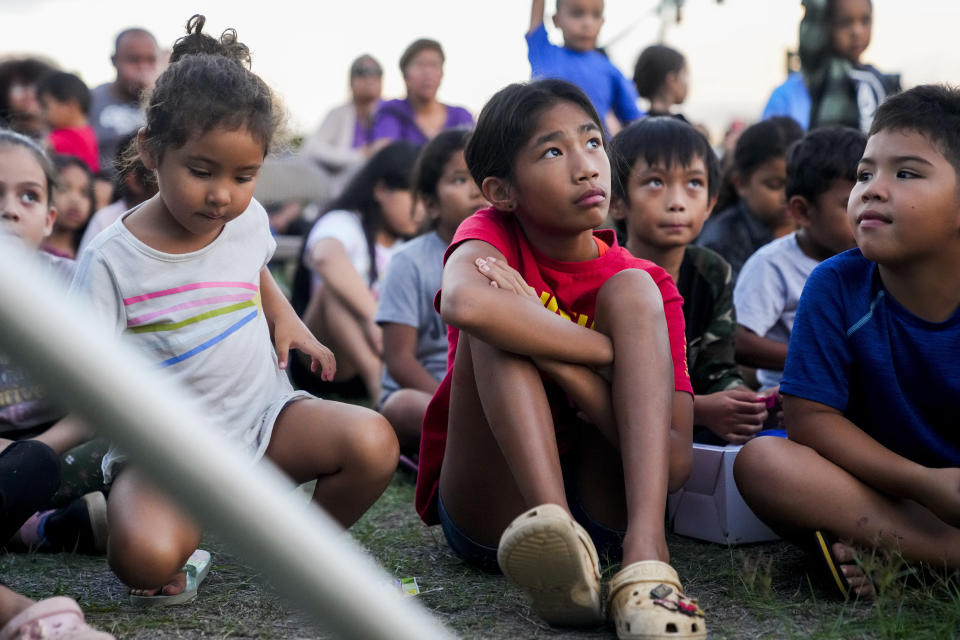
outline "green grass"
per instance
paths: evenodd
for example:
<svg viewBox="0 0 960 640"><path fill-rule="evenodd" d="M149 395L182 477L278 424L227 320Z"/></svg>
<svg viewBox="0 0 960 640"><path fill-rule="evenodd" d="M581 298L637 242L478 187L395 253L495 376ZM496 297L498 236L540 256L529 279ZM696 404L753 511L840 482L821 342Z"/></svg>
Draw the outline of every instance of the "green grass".
<svg viewBox="0 0 960 640"><path fill-rule="evenodd" d="M806 554L785 542L729 548L670 535L669 540L673 562L689 594L698 597L706 612L711 639L785 638L790 639L960 639L960 592L957 582L935 573L916 575L895 558L877 558L872 569L885 588L875 604L840 602L817 573L810 574ZM7 585L35 599L61 593L78 599L93 624L122 638L170 638L295 639L325 637L304 615L287 607L243 562L222 545L214 533L206 535L203 545L213 552L213 569L194 604L175 608L135 612L126 602L127 590L108 570L104 559L65 554L0 554L0 574ZM386 572L396 577L416 576L423 594L416 599L462 638L614 638L609 629L585 631L550 629L537 618L518 591L501 576L487 575L464 566L447 547L439 527L425 528L413 510L413 482L399 474L380 500L351 530L351 535L374 556Z"/></svg>

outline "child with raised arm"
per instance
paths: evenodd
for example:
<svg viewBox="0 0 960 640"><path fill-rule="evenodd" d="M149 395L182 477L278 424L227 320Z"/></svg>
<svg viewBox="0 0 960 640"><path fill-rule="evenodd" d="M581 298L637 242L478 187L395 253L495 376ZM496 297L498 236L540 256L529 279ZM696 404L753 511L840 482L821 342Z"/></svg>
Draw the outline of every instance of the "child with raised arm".
<svg viewBox="0 0 960 640"><path fill-rule="evenodd" d="M756 514L787 537L815 542L843 594L870 598L875 587L856 562L857 549L883 547L899 552L906 560L960 569L960 435L955 412L960 398L960 177L960 90L927 84L889 98L876 113L846 210L858 247L824 261L810 275L800 300L781 386L789 439L761 438L747 444L736 458L735 475L739 490Z"/></svg>
<svg viewBox="0 0 960 640"><path fill-rule="evenodd" d="M418 455L421 426L427 405L447 369L447 328L434 306L434 297L440 288L444 254L460 222L487 205L467 168L463 154L471 129L452 129L439 134L424 147L413 170L412 185L416 198L424 203L432 230L404 244L392 257L389 270L383 281L375 318L383 331L384 368L380 410L397 432L402 454L414 457Z"/></svg>
<svg viewBox="0 0 960 640"><path fill-rule="evenodd" d="M158 79L147 109L147 122L137 138L144 165L156 173L160 193L132 210L95 238L83 254L72 288L89 299L104 318L193 394L212 425L248 451L252 463L266 456L297 483L317 480L312 499L345 527L354 522L384 490L397 464L397 443L389 424L372 410L321 400L293 390L285 374L291 348L308 353L326 380L332 378L336 364L329 350L318 342L294 313L266 266L275 247L264 208L252 198L257 176L279 121L276 104L268 86L248 68L250 52L229 29L218 39L202 33L205 17L193 16L187 26L187 35L175 43L169 68ZM202 534L196 522L154 486L115 449L104 460L104 474L112 484L108 505L110 527L108 557L111 568L131 589L131 601L140 607L190 600L209 567L210 554L195 550Z"/></svg>
<svg viewBox="0 0 960 640"><path fill-rule="evenodd" d="M563 34L564 46L553 45L549 40L544 24L545 0L532 0L531 19L526 38L532 78L559 78L575 84L586 93L611 133L643 115L637 106L638 96L635 87L603 53L597 50L597 39L604 20L604 0L557 0L553 23Z"/></svg>
<svg viewBox="0 0 960 640"><path fill-rule="evenodd" d="M786 191L788 211L797 224L797 230L763 246L747 260L734 288L733 297L737 317L736 356L738 363L757 368L757 378L761 389L771 390L779 384L787 353L787 347L802 289L812 270L822 261L854 246L853 231L847 219L847 202L855 180L858 161L863 153L866 138L860 131L846 127L828 127L810 132L788 150Z"/></svg>
<svg viewBox="0 0 960 640"><path fill-rule="evenodd" d="M643 118L627 127L611 141L612 154L616 157L611 215L626 247L634 256L652 261L666 270L676 283L682 297L687 346L687 361L694 394L694 439L701 442L742 444L760 430L767 415L764 397L746 387L734 359L734 334L736 319L732 298L733 286L730 265L712 250L690 244L700 231L715 202L719 179L719 163L707 139L689 124L670 117Z"/></svg>
<svg viewBox="0 0 960 640"><path fill-rule="evenodd" d="M682 592L679 578L670 565L664 530L666 493L683 485L691 465L692 391L686 370L681 299L666 271L618 247L613 230L594 231L607 216L611 176L602 123L585 94L571 83L553 79L503 88L486 104L466 151L467 166L491 206L463 221L446 253L439 308L451 331L448 372L431 401L424 419L416 502L422 518L429 524L441 523L450 547L468 563L492 570L498 567L529 594L538 613L553 625L589 626L603 621L597 548L622 558L623 568L611 581L609 610L620 638L653 638L673 627L679 637L705 637L703 614Z"/></svg>

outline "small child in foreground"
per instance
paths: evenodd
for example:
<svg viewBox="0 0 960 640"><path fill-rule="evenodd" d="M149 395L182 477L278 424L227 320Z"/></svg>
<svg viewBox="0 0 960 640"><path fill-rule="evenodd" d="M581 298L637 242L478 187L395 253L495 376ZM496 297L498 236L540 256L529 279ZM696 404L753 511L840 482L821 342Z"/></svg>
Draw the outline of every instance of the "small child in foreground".
<svg viewBox="0 0 960 640"><path fill-rule="evenodd" d="M673 629L677 637L705 637L703 614L682 592L679 578L671 565L663 526L667 492L683 485L691 466L692 391L686 369L681 299L667 272L650 262L635 258L617 244L613 230L594 231L607 217L611 175L602 122L583 91L569 83L554 79L503 88L485 106L466 151L467 166L491 206L463 221L445 255L440 310L451 331L448 371L428 407L423 426L416 503L424 522L442 525L450 547L467 562L489 570L500 569L527 592L539 614L551 625L590 626L603 622L598 549L621 558L623 567L610 581L609 610L620 638L655 638Z"/></svg>
<svg viewBox="0 0 960 640"><path fill-rule="evenodd" d="M611 214L628 250L637 257L652 261L665 269L676 283L682 297L687 346L687 361L694 392L694 440L706 442L742 444L760 430L767 416L765 397L746 387L734 360L734 332L736 320L732 297L733 286L730 265L711 249L692 245L715 202L719 179L718 161L706 138L690 125L670 117L655 117L640 120L621 131L611 142L612 154L617 158Z"/></svg>
<svg viewBox="0 0 960 640"><path fill-rule="evenodd" d="M452 129L439 134L423 148L413 172L412 185L417 199L423 202L430 220L431 230L405 244L391 258L390 267L383 281L375 319L383 330L384 369L380 410L396 430L402 454L415 458L418 454L422 421L428 404L447 368L447 328L434 306L434 298L441 285L443 256L460 223L487 204L467 168L463 152L470 134L470 129Z"/></svg>
<svg viewBox="0 0 960 640"><path fill-rule="evenodd" d="M822 261L854 246L853 230L847 219L847 202L855 181L858 162L863 153L866 138L859 130L843 127L830 127L813 130L788 150L786 192L789 212L796 222L797 230L762 247L747 260L734 288L733 298L737 316L736 359L742 364L757 368L757 378L761 389L774 389L779 383L787 353L787 347L802 289L812 270Z"/></svg>
<svg viewBox="0 0 960 640"><path fill-rule="evenodd" d="M275 248L264 208L252 198L257 177L280 119L270 87L249 70L250 52L229 29L218 40L201 32L206 18L196 15L187 23L187 35L175 43L170 65L158 80L147 109L147 121L137 138L143 164L156 174L160 191L98 235L81 256L72 291L87 298L106 321L197 398L197 405L213 426L248 452L252 464L266 456L296 483L317 480L312 499L346 528L359 518L388 485L398 462L397 443L389 424L378 414L365 408L318 399L293 389L285 372L292 348L306 353L326 381L334 376L335 358L299 320L266 266ZM130 588L134 606L170 605L191 599L210 566L210 554L196 549L202 535L198 523L158 489L120 452L112 448L104 461L104 476L113 483L108 503L109 523L108 564Z"/></svg>
<svg viewBox="0 0 960 640"><path fill-rule="evenodd" d="M734 470L738 488L753 511L785 537L815 543L844 595L871 599L876 589L857 562L858 550L881 547L899 553L907 561L960 569L960 435L956 420L960 389L960 89L926 84L889 98L876 112L846 212L859 247L824 261L812 273L801 296L781 386L789 439L761 438L747 444L737 457Z"/></svg>
<svg viewBox="0 0 960 640"><path fill-rule="evenodd" d="M563 47L550 43L544 23L545 0L532 0L530 25L526 37L533 79L556 78L572 82L586 93L611 133L615 133L623 126L643 116L637 105L638 97L634 86L597 46L597 38L604 22L604 0L557 0L553 23L563 33Z"/></svg>

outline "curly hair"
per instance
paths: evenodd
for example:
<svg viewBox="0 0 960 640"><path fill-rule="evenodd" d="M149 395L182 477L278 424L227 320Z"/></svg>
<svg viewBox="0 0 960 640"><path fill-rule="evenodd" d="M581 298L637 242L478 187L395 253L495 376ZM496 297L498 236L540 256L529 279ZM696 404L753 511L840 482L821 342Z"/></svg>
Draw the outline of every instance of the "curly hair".
<svg viewBox="0 0 960 640"><path fill-rule="evenodd" d="M202 32L206 17L198 14L191 17L187 24L187 34L176 41L170 58L171 64L157 80L146 107L146 124L142 141L142 146L159 160L166 148L180 148L190 138L220 127L230 130L245 128L263 147L266 154L282 119L273 94L265 82L250 70L251 58L249 48L238 40L235 29L226 29L218 39Z"/></svg>

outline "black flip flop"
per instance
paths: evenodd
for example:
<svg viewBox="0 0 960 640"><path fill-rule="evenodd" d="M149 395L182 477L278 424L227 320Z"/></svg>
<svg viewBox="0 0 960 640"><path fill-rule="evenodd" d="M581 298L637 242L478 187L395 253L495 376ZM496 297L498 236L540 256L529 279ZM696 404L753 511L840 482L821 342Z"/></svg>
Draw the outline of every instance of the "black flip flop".
<svg viewBox="0 0 960 640"><path fill-rule="evenodd" d="M822 560L827 570L828 575L832 582L840 592L845 600L849 600L851 591L851 587L840 567L840 563L833 552L832 545L838 541L833 535L825 531L814 531L814 553L816 557Z"/></svg>

